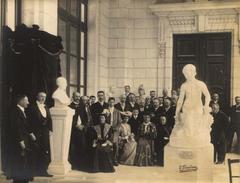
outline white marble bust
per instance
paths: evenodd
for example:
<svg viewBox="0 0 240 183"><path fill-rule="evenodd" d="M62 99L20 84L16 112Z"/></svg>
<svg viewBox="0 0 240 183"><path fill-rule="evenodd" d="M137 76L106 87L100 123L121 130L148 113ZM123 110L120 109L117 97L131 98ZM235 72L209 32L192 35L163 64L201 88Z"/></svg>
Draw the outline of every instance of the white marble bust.
<svg viewBox="0 0 240 183"><path fill-rule="evenodd" d="M182 71L186 79L186 80L181 86L180 91L180 95L177 104L175 118L176 116L176 120L175 125L171 135L170 144L175 145L181 145L179 146L186 145L190 146L193 145L198 145L210 142L210 127L212 120L210 113L209 103L210 101L210 96L209 92L205 83L195 78L196 74L196 70L195 66L191 64L184 65L183 71ZM205 100L204 104L202 101L202 94Z"/></svg>
<svg viewBox="0 0 240 183"><path fill-rule="evenodd" d="M54 93L53 93L52 97L54 100L54 106L57 107L65 107L69 105L70 104L70 100L66 93L67 83L66 79L63 77L58 77L56 81L56 83L58 87Z"/></svg>

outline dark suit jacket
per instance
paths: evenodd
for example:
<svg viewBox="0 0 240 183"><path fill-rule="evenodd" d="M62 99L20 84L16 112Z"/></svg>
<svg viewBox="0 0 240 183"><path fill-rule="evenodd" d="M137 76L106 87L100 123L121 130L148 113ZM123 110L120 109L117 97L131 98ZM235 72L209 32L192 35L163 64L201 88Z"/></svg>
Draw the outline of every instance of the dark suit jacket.
<svg viewBox="0 0 240 183"><path fill-rule="evenodd" d="M131 102L126 102L127 107L131 113L132 111L133 113L133 109L137 109L140 110L140 108L138 104L136 102L133 107L130 103Z"/></svg>
<svg viewBox="0 0 240 183"><path fill-rule="evenodd" d="M108 103L104 102L102 106L99 102L95 102L97 103L92 104L90 109L91 111L92 116L93 120L93 125L97 125L99 122L99 116L103 111L103 110L108 108Z"/></svg>
<svg viewBox="0 0 240 183"><path fill-rule="evenodd" d="M33 131L31 126L28 120L28 117L25 117L23 111L22 113L21 109L16 106L11 110L10 117L10 129L9 140L11 151L10 149L9 153L8 172L7 173L9 177L17 179L31 179L33 174L32 173L31 169L32 157L33 144L31 138L30 140L30 135ZM23 150L20 146L20 142L23 140L26 148Z"/></svg>
<svg viewBox="0 0 240 183"><path fill-rule="evenodd" d="M169 141L170 135L172 130L169 126L160 124L158 124L156 125L157 133L157 145L161 147L157 147L156 145L157 148L161 148L165 146ZM166 139L167 138L169 139Z"/></svg>
<svg viewBox="0 0 240 183"><path fill-rule="evenodd" d="M125 102L125 106L123 110L120 103L117 103L115 106L116 109L122 112L126 111L130 111L131 110L129 106L129 104L128 106Z"/></svg>
<svg viewBox="0 0 240 183"><path fill-rule="evenodd" d="M139 116L135 119L133 116L129 119L128 124L129 124L131 128L131 131L136 137L138 134L137 135L139 127L142 122L142 120L140 116L138 115Z"/></svg>
<svg viewBox="0 0 240 183"><path fill-rule="evenodd" d="M15 106L11 112L10 120L11 126L11 131L13 136L14 144L19 147L19 142L24 141L24 142L27 148L29 146L30 138L30 134L33 133L33 129L29 121L28 115L25 119L25 117L21 109L16 106L16 108ZM27 114L27 112L25 112L26 116Z"/></svg>
<svg viewBox="0 0 240 183"><path fill-rule="evenodd" d="M240 130L240 106L238 107L235 105L234 105L230 108L229 113L229 114L231 118L231 126L233 129L237 129Z"/></svg>
<svg viewBox="0 0 240 183"><path fill-rule="evenodd" d="M151 120L154 124L158 124L159 120L160 120L160 116L163 110L161 106L160 105L156 111L154 107L151 107L149 110L150 114L152 114L152 116L153 116Z"/></svg>
<svg viewBox="0 0 240 183"><path fill-rule="evenodd" d="M46 118L43 117L39 109L37 104L35 103L29 107L29 108L27 112L29 116L32 127L33 127L34 133L35 134L37 138L41 136L48 136L46 137L48 140L49 135L49 131L52 131L52 120L50 112L48 107L45 107L47 115Z"/></svg>
<svg viewBox="0 0 240 183"><path fill-rule="evenodd" d="M72 109L76 111L75 112L73 116L72 124L72 128L73 130L75 126L76 126L79 114L79 108L80 104L76 104L73 102L68 106Z"/></svg>
<svg viewBox="0 0 240 183"><path fill-rule="evenodd" d="M216 114L212 113L214 121L211 127L212 128L211 133L211 141L214 145L215 144L222 142L226 140L226 136L229 126L229 122L228 118L224 112L220 111Z"/></svg>
<svg viewBox="0 0 240 183"><path fill-rule="evenodd" d="M162 108L161 109L160 115L166 116L167 122L167 126L170 126L168 127L173 128L175 124L175 117L174 119L176 108L174 107L170 107L167 112L166 110L164 107Z"/></svg>
<svg viewBox="0 0 240 183"><path fill-rule="evenodd" d="M92 119L91 110L90 112L90 107L88 106L86 106L82 104L80 104L78 111L83 125L86 126L91 126L93 122ZM87 108L88 108L89 115L88 115L86 107Z"/></svg>

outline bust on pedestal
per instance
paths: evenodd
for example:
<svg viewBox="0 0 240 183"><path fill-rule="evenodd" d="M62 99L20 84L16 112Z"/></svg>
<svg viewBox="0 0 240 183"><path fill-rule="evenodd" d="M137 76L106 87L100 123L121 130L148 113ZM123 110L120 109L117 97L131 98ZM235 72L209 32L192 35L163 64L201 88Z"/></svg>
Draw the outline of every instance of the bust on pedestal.
<svg viewBox="0 0 240 183"><path fill-rule="evenodd" d="M52 115L53 125L53 133L51 137L50 136L51 158L51 162L48 169L48 172L53 175L64 175L70 171L71 170L71 166L69 162L68 161L68 157L70 141L71 128L72 124L72 118L74 114L74 111L70 108L67 106L70 104L70 100L66 93L67 82L65 78L61 77L59 77L56 81L57 86L58 86L57 90L53 93L52 97L54 100L54 107L50 109L51 117Z"/></svg>
<svg viewBox="0 0 240 183"><path fill-rule="evenodd" d="M186 79L186 80L181 86L179 99L177 103L176 113L175 117L176 121L171 135L169 144L165 148L165 162L166 168L175 173L180 171L184 171L183 168L196 171L195 181L202 182L200 181L209 182L213 181L212 180L213 148L210 142L210 135L211 125L213 121L212 117L210 114L209 101L210 103L210 96L209 92L205 83L196 79L196 70L195 66L191 64L187 64L183 69L183 73ZM205 100L203 105L202 99L202 95L204 96Z"/></svg>

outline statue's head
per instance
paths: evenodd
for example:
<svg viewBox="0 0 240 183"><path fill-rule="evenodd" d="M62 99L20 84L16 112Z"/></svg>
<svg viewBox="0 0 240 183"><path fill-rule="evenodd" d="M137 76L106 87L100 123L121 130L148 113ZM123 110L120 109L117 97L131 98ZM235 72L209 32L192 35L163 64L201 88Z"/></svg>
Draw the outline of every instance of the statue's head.
<svg viewBox="0 0 240 183"><path fill-rule="evenodd" d="M188 64L184 66L182 72L187 80L195 78L196 74L196 67L195 66L191 64Z"/></svg>
<svg viewBox="0 0 240 183"><path fill-rule="evenodd" d="M67 82L65 78L63 77L58 77L56 81L56 83L58 87L59 88L63 90L66 90L67 84Z"/></svg>

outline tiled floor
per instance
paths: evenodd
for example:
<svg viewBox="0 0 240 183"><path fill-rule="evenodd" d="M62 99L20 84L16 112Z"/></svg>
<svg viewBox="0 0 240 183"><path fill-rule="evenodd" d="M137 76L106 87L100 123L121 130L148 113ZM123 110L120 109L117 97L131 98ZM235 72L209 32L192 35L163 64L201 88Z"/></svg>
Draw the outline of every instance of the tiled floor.
<svg viewBox="0 0 240 183"><path fill-rule="evenodd" d="M194 173L185 173L171 174L163 168L159 167L142 167L124 166L120 166L116 168L116 173L101 173L93 174L75 171L70 172L67 176L63 177L56 177L48 179L46 178L35 178L34 183L180 183L185 182L190 183L194 183L197 181L193 181ZM229 183L228 174L228 168L227 164L219 165L214 165L213 172L213 183ZM240 175L240 164L238 165L233 165L233 173ZM228 154L226 159L229 158L233 159L240 158L240 156L235 154ZM0 183L9 183L12 181L7 181L3 179L0 179ZM240 179L235 179L233 183L240 183Z"/></svg>

